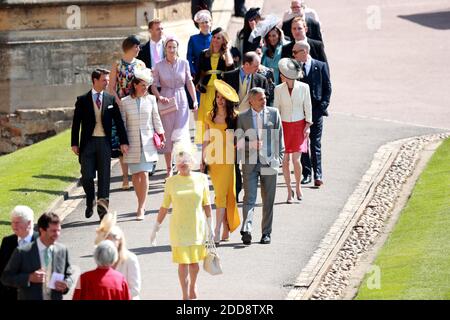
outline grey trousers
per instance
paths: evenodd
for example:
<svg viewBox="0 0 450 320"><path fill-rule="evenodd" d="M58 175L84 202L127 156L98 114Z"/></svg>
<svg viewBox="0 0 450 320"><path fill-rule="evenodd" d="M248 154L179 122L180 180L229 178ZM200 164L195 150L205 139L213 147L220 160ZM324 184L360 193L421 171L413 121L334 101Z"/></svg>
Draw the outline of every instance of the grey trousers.
<svg viewBox="0 0 450 320"><path fill-rule="evenodd" d="M107 137L92 137L89 141L80 155L81 171L81 182L86 195L87 207L92 206L95 200L95 189L94 180L97 172L98 191L97 195L99 199L102 198L108 199L110 190L110 176L111 154L111 147Z"/></svg>
<svg viewBox="0 0 450 320"><path fill-rule="evenodd" d="M251 165L244 165L242 167L243 184L244 192L245 192L243 202L243 222L241 231L246 232L252 232L252 225L257 195L258 177L259 177L261 185L261 195L263 204L262 227L262 234L271 234L272 230L273 214L273 207L275 198L277 174L267 175L261 174L261 164Z"/></svg>

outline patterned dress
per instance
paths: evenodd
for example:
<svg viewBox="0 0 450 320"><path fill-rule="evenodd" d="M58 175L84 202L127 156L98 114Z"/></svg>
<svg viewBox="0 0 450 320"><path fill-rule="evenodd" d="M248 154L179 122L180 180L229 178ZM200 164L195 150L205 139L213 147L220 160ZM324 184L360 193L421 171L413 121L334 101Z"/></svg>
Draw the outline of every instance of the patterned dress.
<svg viewBox="0 0 450 320"><path fill-rule="evenodd" d="M137 69L143 69L147 67L144 62L138 59L134 59L130 64L122 59L117 62L116 90L117 96L121 99L124 97L129 95L131 86L131 81L134 76L134 71ZM111 143L112 149L112 153L113 157L117 157L121 155L120 150L120 143L116 127L113 120L112 126Z"/></svg>

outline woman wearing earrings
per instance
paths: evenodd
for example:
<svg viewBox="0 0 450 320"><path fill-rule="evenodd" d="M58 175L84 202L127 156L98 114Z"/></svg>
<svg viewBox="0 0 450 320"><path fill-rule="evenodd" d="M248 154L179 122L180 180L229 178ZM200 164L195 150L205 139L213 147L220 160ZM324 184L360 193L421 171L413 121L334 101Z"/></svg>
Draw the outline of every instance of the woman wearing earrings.
<svg viewBox="0 0 450 320"><path fill-rule="evenodd" d="M214 189L216 210L216 224L214 232L215 236L214 240L217 245L221 241L228 241L229 237L229 233L234 231L240 224L240 220L237 208L235 186L235 174L234 161L235 157L234 146L234 129L236 129L237 113L236 106L239 101L239 96L233 88L222 80L215 80L214 83L216 89L215 98L213 105L213 109L207 113L205 120L205 134L202 152L201 172L205 172L207 166L207 171L211 178ZM223 234L220 233L222 224L223 224Z"/></svg>
<svg viewBox="0 0 450 320"><path fill-rule="evenodd" d="M165 58L158 63L153 70L154 82L151 89L157 100L160 104L159 108L165 105L170 105L170 98L176 102L170 112L162 114L160 109L161 118L165 133L166 139L165 146L160 150L164 154L166 163L167 177L172 176L172 151L174 142L183 141L190 142L189 123L189 110L187 97L185 89L185 84L193 101L194 111L197 110L198 106L195 90L191 75L188 61L184 59L179 58L178 53L179 41L173 37L167 37L164 44L165 52ZM162 91L157 91L159 86Z"/></svg>
<svg viewBox="0 0 450 320"><path fill-rule="evenodd" d="M213 102L215 98L215 92L214 79L221 79L221 73L233 69L233 58L230 51L229 44L229 39L227 34L222 28L218 28L212 31L212 40L209 49L203 51L200 55L198 71L196 79L196 84L197 90L201 93L196 130L195 143L199 144L203 143L203 135L205 131L205 117L208 112L211 111Z"/></svg>
<svg viewBox="0 0 450 320"><path fill-rule="evenodd" d="M138 202L136 213L136 220L144 220L145 209L149 185L148 173L152 170L158 159L157 146L154 141L154 133L158 134L163 146L165 139L163 126L158 111L156 100L154 96L148 94L148 87L152 84L153 80L151 70L146 68L141 70L136 70L131 84L130 95L121 100L122 105L121 110L122 115L129 139L129 150L128 154L124 156L124 161L129 167L131 173L134 188Z"/></svg>
<svg viewBox="0 0 450 320"><path fill-rule="evenodd" d="M291 187L291 183L289 163L292 158L296 185L296 192L297 200L302 200L301 179L302 168L300 158L302 152L307 152L308 144L308 139L312 122L312 110L309 86L297 80L302 76L301 66L295 60L288 58L284 58L279 61L279 70L282 83L275 88L274 107L279 109L282 121L285 150L282 167L284 176L288 191L287 203L293 203L293 192Z"/></svg>

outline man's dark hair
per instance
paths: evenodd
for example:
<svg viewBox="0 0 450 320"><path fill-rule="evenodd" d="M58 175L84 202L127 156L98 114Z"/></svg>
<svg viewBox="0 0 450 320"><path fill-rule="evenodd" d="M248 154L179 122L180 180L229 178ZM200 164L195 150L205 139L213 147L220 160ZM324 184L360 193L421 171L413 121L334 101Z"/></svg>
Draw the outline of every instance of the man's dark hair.
<svg viewBox="0 0 450 320"><path fill-rule="evenodd" d="M153 26L155 24L160 24L162 21L160 19L156 18L152 20L148 23L148 29L150 30Z"/></svg>
<svg viewBox="0 0 450 320"><path fill-rule="evenodd" d="M39 229L47 230L50 224L60 224L61 222L59 216L52 212L45 212L47 213L43 213L39 218L37 224Z"/></svg>
<svg viewBox="0 0 450 320"><path fill-rule="evenodd" d="M123 52L125 52L132 48L135 45L140 45L140 42L138 38L134 35L130 35L122 42L122 46Z"/></svg>
<svg viewBox="0 0 450 320"><path fill-rule="evenodd" d="M98 68L92 72L91 77L92 83L94 83L94 79L100 79L101 75L104 74L106 75L110 73L110 71L106 69Z"/></svg>
<svg viewBox="0 0 450 320"><path fill-rule="evenodd" d="M251 51L250 51L246 53L245 52L242 63L243 64L247 63L252 64L258 56L255 52Z"/></svg>

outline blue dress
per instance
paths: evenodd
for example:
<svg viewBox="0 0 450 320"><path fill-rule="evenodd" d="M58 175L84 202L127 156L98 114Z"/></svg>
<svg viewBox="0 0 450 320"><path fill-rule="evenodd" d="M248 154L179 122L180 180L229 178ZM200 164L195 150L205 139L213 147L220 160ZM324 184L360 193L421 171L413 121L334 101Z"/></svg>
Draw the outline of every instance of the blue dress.
<svg viewBox="0 0 450 320"><path fill-rule="evenodd" d="M278 65L279 60L281 59L282 49L283 46L280 44L275 48L275 52L273 58L270 58L267 54L267 47L263 47L263 56L261 62L261 64L269 68L273 69L273 73L275 82L275 86L276 85L280 84L279 70Z"/></svg>
<svg viewBox="0 0 450 320"><path fill-rule="evenodd" d="M211 32L204 36L203 32L190 37L188 44L187 59L189 63L190 69L192 75L196 75L198 70L200 53L204 50L210 47L212 37Z"/></svg>

